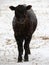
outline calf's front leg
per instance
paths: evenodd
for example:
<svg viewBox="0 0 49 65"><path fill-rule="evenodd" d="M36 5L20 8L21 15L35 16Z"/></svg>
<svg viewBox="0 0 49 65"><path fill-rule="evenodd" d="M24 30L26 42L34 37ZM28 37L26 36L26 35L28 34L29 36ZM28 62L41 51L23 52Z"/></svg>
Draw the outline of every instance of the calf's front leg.
<svg viewBox="0 0 49 65"><path fill-rule="evenodd" d="M19 37L15 35L15 38L17 42L18 50L18 62L22 62L22 58L23 50L23 40Z"/></svg>

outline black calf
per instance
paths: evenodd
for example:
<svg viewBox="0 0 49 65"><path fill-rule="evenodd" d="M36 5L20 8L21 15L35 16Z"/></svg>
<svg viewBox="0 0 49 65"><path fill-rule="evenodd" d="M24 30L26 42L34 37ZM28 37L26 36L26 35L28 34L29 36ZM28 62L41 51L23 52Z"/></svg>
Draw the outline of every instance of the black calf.
<svg viewBox="0 0 49 65"><path fill-rule="evenodd" d="M28 6L24 5L26 6L22 5L18 5L17 7L11 6L10 5L10 9L15 11L15 15L13 21L13 25L14 35L17 42L19 55L18 56L18 62L21 62L22 61L23 47L23 42L25 39L24 48L25 50L24 61L28 61L28 54L30 54L30 50L29 46L32 36L32 35L34 32L36 28L37 24L37 20L36 16L31 8L33 6L29 5Z"/></svg>

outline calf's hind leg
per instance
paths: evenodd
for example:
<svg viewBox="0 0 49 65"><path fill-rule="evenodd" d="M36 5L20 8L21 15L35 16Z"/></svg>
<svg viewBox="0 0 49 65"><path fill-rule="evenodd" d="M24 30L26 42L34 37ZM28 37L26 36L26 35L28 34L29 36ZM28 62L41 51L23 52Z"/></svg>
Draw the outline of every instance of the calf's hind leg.
<svg viewBox="0 0 49 65"><path fill-rule="evenodd" d="M17 40L18 50L19 53L18 58L18 62L21 62L22 60L23 48L22 42L20 41L18 42Z"/></svg>
<svg viewBox="0 0 49 65"><path fill-rule="evenodd" d="M24 47L25 50L24 61L28 61L28 54L30 54L30 50L29 46L31 39L32 36L28 36L30 37L25 38L25 42Z"/></svg>

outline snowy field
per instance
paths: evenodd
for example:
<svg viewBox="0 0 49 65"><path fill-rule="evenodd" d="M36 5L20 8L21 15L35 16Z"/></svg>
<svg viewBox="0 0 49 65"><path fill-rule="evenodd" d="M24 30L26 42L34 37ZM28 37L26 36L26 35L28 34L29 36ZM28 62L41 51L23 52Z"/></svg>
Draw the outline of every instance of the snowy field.
<svg viewBox="0 0 49 65"><path fill-rule="evenodd" d="M0 65L49 65L49 0L0 0ZM27 4L28 6L28 4L32 5L32 9L33 9L37 17L38 21L37 29L36 30L32 37L32 39L30 43L31 56L30 54L29 57L29 62L24 62L24 61L20 63L17 63L17 60L18 54L16 42L14 38L14 35L12 27L12 21L14 14L14 12L9 9L9 6L13 5L16 6L19 4ZM23 55L24 57L24 54Z"/></svg>

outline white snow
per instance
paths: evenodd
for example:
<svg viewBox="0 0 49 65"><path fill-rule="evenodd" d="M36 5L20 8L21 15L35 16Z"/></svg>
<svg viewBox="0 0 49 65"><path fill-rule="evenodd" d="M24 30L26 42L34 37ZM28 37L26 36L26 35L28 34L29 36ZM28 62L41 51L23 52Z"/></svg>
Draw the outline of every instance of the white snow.
<svg viewBox="0 0 49 65"><path fill-rule="evenodd" d="M0 0L0 65L12 65L10 64L15 65L27 65L25 64L30 65L49 65L49 0ZM37 29L36 30L32 37L32 39L30 43L31 56L30 54L29 57L29 62L24 62L24 61L20 63L17 63L18 52L17 49L17 45L15 40L13 31L12 26L12 21L14 14L14 12L9 9L9 6L14 5L12 6L17 6L19 4L27 4L28 6L28 4L32 5L32 9L33 9L37 17L38 21ZM24 57L24 54L23 55Z"/></svg>

